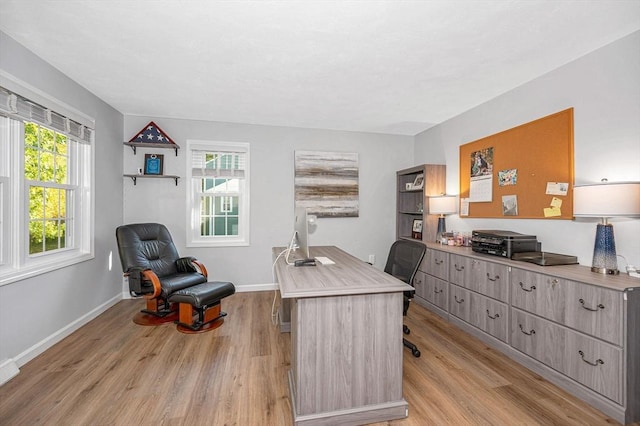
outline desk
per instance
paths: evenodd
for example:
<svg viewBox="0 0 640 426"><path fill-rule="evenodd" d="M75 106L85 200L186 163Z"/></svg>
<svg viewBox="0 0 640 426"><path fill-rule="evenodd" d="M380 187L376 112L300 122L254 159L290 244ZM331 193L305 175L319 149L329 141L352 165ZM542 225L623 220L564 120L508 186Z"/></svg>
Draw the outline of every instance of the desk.
<svg viewBox="0 0 640 426"><path fill-rule="evenodd" d="M295 267L287 264L282 257L276 262L275 270L282 301L281 310L287 310L280 316L291 320L291 368L289 372L289 387L295 425L362 424L402 418L408 416L408 405L402 395L402 372L403 364L402 325L403 292L414 288L335 247L311 247L311 257L326 256L336 264L311 267ZM273 248L274 259L283 248Z"/></svg>

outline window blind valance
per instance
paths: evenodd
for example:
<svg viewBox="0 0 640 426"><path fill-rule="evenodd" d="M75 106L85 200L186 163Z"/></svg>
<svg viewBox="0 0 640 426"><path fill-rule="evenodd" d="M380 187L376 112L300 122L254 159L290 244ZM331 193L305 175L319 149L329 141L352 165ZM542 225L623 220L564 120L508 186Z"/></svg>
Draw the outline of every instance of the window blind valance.
<svg viewBox="0 0 640 426"><path fill-rule="evenodd" d="M233 151L215 150L217 151L192 150L192 176L200 178L205 177L243 178L244 179L247 161L247 156L246 152L238 151Z"/></svg>
<svg viewBox="0 0 640 426"><path fill-rule="evenodd" d="M0 114L13 118L25 121L31 121L54 129L80 142L85 142L90 143L93 135L93 129L88 127L50 109L46 108L19 95L1 86L0 87Z"/></svg>

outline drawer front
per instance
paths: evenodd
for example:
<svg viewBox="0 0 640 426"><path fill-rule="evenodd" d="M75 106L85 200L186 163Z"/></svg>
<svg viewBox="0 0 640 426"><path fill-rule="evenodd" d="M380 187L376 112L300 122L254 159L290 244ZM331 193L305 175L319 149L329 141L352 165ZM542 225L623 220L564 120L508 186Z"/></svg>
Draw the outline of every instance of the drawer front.
<svg viewBox="0 0 640 426"><path fill-rule="evenodd" d="M623 293L612 290L576 282L569 282L567 294L567 313L565 322L569 327L579 330L617 345L623 345Z"/></svg>
<svg viewBox="0 0 640 426"><path fill-rule="evenodd" d="M415 289L415 295L416 295L426 300L426 274L419 270L416 273L412 282L412 285Z"/></svg>
<svg viewBox="0 0 640 426"><path fill-rule="evenodd" d="M512 318L511 327L511 345L522 352L553 368L612 400L622 405L623 385L622 369L623 357L622 349L522 311L512 308L511 313Z"/></svg>
<svg viewBox="0 0 640 426"><path fill-rule="evenodd" d="M474 293L470 293L471 302L469 322L480 329L504 342L507 342L508 330L508 306L505 304L490 298Z"/></svg>
<svg viewBox="0 0 640 426"><path fill-rule="evenodd" d="M458 286L452 284L449 288L450 295L449 300L449 313L467 322L470 322L470 310L471 304L470 293L469 291Z"/></svg>
<svg viewBox="0 0 640 426"><path fill-rule="evenodd" d="M564 359L564 348L567 330L551 322L516 309L511 308L511 345L515 348L552 368L564 373L566 369Z"/></svg>
<svg viewBox="0 0 640 426"><path fill-rule="evenodd" d="M424 298L435 305L444 310L447 310L448 306L448 289L449 285L446 281L439 279L430 275L426 275L426 290Z"/></svg>
<svg viewBox="0 0 640 426"><path fill-rule="evenodd" d="M449 257L448 253L443 252L431 249L427 249L425 257L419 268L424 272L446 281L448 281L448 273Z"/></svg>
<svg viewBox="0 0 640 426"><path fill-rule="evenodd" d="M512 268L511 275L511 300L512 306L531 312L548 319L564 324L566 316L566 301L569 281L515 268Z"/></svg>
<svg viewBox="0 0 640 426"><path fill-rule="evenodd" d="M507 303L508 302L509 282L508 267L504 265L470 258L463 256L455 255L451 255L449 277L451 282L479 293Z"/></svg>
<svg viewBox="0 0 640 426"><path fill-rule="evenodd" d="M450 254L449 279L450 282L463 287L467 287L465 284L471 280L472 275L477 274L478 261L474 261L471 258L463 256Z"/></svg>
<svg viewBox="0 0 640 426"><path fill-rule="evenodd" d="M565 374L577 381L618 403L623 403L623 382L622 371L623 356L621 348L606 343L570 330L567 334L568 339L565 347L566 367Z"/></svg>

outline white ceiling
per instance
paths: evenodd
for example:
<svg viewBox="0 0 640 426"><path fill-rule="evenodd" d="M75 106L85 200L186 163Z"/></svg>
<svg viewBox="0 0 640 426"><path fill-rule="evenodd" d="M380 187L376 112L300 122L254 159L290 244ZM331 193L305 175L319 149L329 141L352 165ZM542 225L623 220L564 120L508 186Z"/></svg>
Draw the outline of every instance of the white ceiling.
<svg viewBox="0 0 640 426"><path fill-rule="evenodd" d="M285 126L362 131L414 135L607 44L640 29L640 0L507 1L499 0L399 1L327 1L97 0L0 0L0 29L124 114Z"/></svg>

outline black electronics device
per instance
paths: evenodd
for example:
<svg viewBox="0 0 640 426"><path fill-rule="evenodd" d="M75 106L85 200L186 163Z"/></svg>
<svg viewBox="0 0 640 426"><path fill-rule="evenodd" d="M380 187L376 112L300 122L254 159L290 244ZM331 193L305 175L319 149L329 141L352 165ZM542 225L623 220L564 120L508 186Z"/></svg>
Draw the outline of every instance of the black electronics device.
<svg viewBox="0 0 640 426"><path fill-rule="evenodd" d="M305 259L295 260L294 265L295 267L306 266L316 266L316 262L314 258L309 258Z"/></svg>
<svg viewBox="0 0 640 426"><path fill-rule="evenodd" d="M541 252L541 245L537 240L536 236L522 234L510 231L496 230L473 230L471 241L472 250L476 252L504 257L511 258L514 253L525 252Z"/></svg>
<svg viewBox="0 0 640 426"><path fill-rule="evenodd" d="M544 252L521 252L512 254L512 260L524 261L537 264L543 266L578 264L577 257L575 256Z"/></svg>

